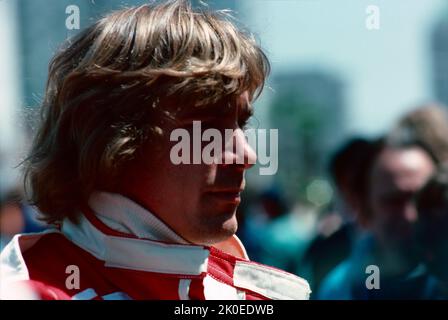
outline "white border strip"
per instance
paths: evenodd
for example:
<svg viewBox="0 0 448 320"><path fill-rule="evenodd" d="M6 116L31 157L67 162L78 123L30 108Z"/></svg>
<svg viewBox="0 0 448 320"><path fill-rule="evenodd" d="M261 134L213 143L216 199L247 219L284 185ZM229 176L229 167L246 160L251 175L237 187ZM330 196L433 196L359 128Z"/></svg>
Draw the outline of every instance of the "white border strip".
<svg viewBox="0 0 448 320"><path fill-rule="evenodd" d="M64 220L62 231L70 240L99 259L105 261L105 265L109 267L115 267L136 270L171 274L198 275L207 271L209 250L201 246L169 244L148 240L111 236L102 233L93 225L89 222L87 218L81 215L79 225L74 224L68 220Z"/></svg>
<svg viewBox="0 0 448 320"><path fill-rule="evenodd" d="M237 261L234 270L234 274L233 278L235 286L240 288L247 289L271 299L280 300L308 300L311 292L309 285L307 281L294 275L268 267L248 262Z"/></svg>

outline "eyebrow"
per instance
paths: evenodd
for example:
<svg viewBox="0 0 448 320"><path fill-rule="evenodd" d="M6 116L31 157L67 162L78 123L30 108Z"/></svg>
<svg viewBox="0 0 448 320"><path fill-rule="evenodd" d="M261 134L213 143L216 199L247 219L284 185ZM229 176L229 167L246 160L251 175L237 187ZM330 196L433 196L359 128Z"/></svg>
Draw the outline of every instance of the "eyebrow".
<svg viewBox="0 0 448 320"><path fill-rule="evenodd" d="M179 121L184 122L190 122L196 120L205 121L209 121L217 119L219 117L224 117L230 114L238 107L238 118L249 118L254 114L254 109L250 103L225 105L221 105L218 103L212 106L192 108L188 111L181 115Z"/></svg>

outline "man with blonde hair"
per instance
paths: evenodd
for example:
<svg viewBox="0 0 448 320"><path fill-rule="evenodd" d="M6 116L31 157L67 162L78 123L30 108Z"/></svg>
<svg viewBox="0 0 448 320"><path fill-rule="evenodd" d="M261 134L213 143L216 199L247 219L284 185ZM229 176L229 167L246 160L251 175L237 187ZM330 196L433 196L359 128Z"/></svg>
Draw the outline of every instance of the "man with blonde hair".
<svg viewBox="0 0 448 320"><path fill-rule="evenodd" d="M3 252L1 258L2 296L12 298L65 299L307 299L310 292L307 281L288 273L249 261L243 246L235 235L237 228L236 212L245 183L244 172L255 163L256 156L244 137L243 129L252 113L251 103L261 91L269 70L267 58L250 35L238 30L223 14L193 9L188 2L179 0L153 5L145 5L112 13L82 32L54 57L50 65L48 82L42 108L42 121L25 164L26 182L32 201L41 211L44 219L55 227L44 234L17 235ZM174 164L170 156L174 143L171 133L178 128L192 134L194 121L200 121L203 128L212 128L221 132L232 128L231 142L239 152L226 148L213 154L217 160L212 163Z"/></svg>

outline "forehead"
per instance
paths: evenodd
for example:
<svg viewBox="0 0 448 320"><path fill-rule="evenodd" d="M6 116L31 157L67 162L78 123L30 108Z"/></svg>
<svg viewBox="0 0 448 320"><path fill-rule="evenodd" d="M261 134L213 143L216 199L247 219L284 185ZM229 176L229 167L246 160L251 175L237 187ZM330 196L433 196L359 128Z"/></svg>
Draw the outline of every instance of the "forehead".
<svg viewBox="0 0 448 320"><path fill-rule="evenodd" d="M397 190L414 192L418 190L427 180L431 176L435 169L435 165L430 157L423 149L416 147L400 149L385 148L380 154L376 162L372 172L372 179L373 183L380 186L384 190Z"/></svg>

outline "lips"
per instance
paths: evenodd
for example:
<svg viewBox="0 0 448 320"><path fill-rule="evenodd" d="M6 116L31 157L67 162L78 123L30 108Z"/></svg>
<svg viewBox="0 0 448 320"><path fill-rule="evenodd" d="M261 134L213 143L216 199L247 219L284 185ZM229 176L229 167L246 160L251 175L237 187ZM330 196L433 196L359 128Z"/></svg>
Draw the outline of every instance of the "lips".
<svg viewBox="0 0 448 320"><path fill-rule="evenodd" d="M234 189L232 190L215 190L207 192L208 195L222 201L235 203L239 204L241 201L241 194L242 190L240 189Z"/></svg>

